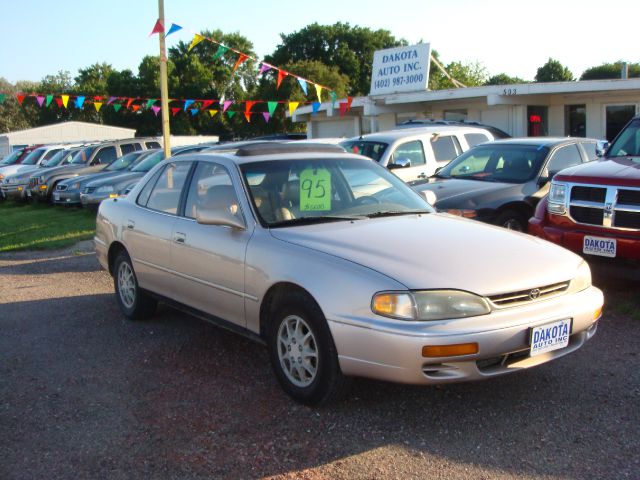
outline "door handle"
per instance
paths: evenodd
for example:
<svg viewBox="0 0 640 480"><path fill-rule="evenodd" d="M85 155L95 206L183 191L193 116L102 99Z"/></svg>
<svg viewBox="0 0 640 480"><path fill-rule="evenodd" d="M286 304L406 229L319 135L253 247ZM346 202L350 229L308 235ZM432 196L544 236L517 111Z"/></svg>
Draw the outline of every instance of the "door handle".
<svg viewBox="0 0 640 480"><path fill-rule="evenodd" d="M186 239L186 235L184 233L180 232L176 232L174 235L174 242L181 244L184 244Z"/></svg>
<svg viewBox="0 0 640 480"><path fill-rule="evenodd" d="M129 230L134 230L135 226L135 222L131 220L129 220L128 219L126 228Z"/></svg>

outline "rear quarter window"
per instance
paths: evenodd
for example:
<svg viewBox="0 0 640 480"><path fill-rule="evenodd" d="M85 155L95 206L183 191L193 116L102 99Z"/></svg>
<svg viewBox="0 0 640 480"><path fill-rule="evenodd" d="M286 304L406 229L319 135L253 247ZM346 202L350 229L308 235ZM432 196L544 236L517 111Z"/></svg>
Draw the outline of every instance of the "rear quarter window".
<svg viewBox="0 0 640 480"><path fill-rule="evenodd" d="M449 135L447 136L441 136L433 137L430 141L436 161L449 161L457 157L462 151L458 139L454 136Z"/></svg>
<svg viewBox="0 0 640 480"><path fill-rule="evenodd" d="M464 137L470 148L477 145L491 140L490 138L489 138L485 135L481 133L466 133L465 132Z"/></svg>
<svg viewBox="0 0 640 480"><path fill-rule="evenodd" d="M156 141L149 141L145 143L147 149L152 149L159 148L162 146Z"/></svg>

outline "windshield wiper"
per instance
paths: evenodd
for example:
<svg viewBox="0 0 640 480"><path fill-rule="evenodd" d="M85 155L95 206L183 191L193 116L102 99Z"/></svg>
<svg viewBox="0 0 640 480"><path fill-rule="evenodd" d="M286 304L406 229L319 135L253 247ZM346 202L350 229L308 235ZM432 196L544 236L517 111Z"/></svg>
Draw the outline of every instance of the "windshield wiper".
<svg viewBox="0 0 640 480"><path fill-rule="evenodd" d="M333 222L338 221L348 221L361 220L364 218L361 216L339 216L335 215L331 216L327 215L328 216L306 216L275 222L268 225L271 227L275 227L301 225L319 223Z"/></svg>
<svg viewBox="0 0 640 480"><path fill-rule="evenodd" d="M410 215L415 214L423 214L434 213L430 210L407 210L403 211L379 211L364 215L368 218L376 218L390 216Z"/></svg>

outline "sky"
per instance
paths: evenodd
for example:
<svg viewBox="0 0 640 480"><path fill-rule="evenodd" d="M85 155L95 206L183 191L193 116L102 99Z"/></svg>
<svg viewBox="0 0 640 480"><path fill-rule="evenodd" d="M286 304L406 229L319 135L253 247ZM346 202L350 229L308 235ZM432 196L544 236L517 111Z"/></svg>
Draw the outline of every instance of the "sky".
<svg viewBox="0 0 640 480"><path fill-rule="evenodd" d="M502 73L532 81L538 68L551 57L566 65L577 78L588 67L619 60L640 63L640 50L634 23L640 15L640 3L635 0L537 0L528 2L495 0L400 0L396 1L324 0L318 2L285 0L164 0L166 24L176 23L184 27L182 31L167 38L168 47L180 41L189 42L195 33L205 29L238 32L250 40L260 58L272 52L280 42L280 34L293 33L314 22L326 25L343 22L373 29L387 29L397 38L405 38L410 44L428 41L444 61L479 62L490 75ZM75 77L79 69L103 61L120 70L127 68L135 72L144 55L158 55L158 37L149 35L158 17L158 0L0 0L0 76L14 83L19 80L39 81L46 75L68 70Z"/></svg>

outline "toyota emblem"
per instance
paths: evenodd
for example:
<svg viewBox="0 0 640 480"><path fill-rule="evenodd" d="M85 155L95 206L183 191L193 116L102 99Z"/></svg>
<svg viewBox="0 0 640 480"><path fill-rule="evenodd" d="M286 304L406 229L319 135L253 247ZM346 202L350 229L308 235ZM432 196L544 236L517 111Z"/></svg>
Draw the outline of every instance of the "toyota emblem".
<svg viewBox="0 0 640 480"><path fill-rule="evenodd" d="M536 288L537 289L532 289L529 293L529 298L532 300L539 298L540 294L541 294L540 289Z"/></svg>

